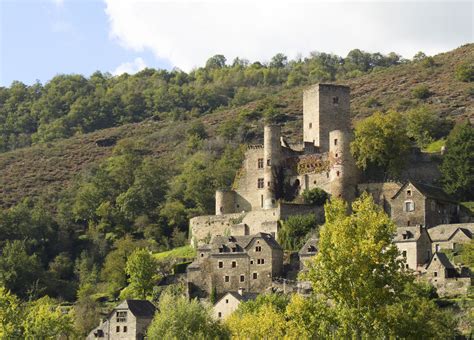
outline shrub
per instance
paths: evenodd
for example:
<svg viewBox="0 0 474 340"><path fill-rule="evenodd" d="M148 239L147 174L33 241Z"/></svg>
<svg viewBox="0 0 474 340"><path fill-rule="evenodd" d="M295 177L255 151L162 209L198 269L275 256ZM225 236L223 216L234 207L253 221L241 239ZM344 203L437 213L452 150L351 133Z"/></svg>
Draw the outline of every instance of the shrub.
<svg viewBox="0 0 474 340"><path fill-rule="evenodd" d="M315 188L310 190L305 190L302 194L305 203L310 204L321 205L325 204L325 203L329 197L328 193L323 190L319 188Z"/></svg>
<svg viewBox="0 0 474 340"><path fill-rule="evenodd" d="M473 82L474 80L474 62L469 62L471 63L464 63L457 66L455 70L455 76L457 80L465 82Z"/></svg>
<svg viewBox="0 0 474 340"><path fill-rule="evenodd" d="M365 105L369 108L374 108L380 106L381 106L381 104L376 98L372 97L371 97L366 101Z"/></svg>
<svg viewBox="0 0 474 340"><path fill-rule="evenodd" d="M412 93L413 97L419 99L425 99L431 96L432 93L426 85L420 85L413 88Z"/></svg>
<svg viewBox="0 0 474 340"><path fill-rule="evenodd" d="M433 57L430 56L425 58L421 61L421 65L426 68L430 68L436 65Z"/></svg>
<svg viewBox="0 0 474 340"><path fill-rule="evenodd" d="M286 220L281 222L282 226L278 234L278 238L280 243L285 250L298 250L302 247L305 242L308 235L309 234L314 231L317 225L317 222L314 214L308 214L306 215L296 215L288 217Z"/></svg>

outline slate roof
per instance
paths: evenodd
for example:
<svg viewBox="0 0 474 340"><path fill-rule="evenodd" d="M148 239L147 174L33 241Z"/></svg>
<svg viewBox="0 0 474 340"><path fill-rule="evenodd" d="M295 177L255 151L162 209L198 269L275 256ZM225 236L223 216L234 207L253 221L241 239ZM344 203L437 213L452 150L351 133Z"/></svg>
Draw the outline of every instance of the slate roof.
<svg viewBox="0 0 474 340"><path fill-rule="evenodd" d="M271 234L263 233L258 233L253 235L237 236L218 236L214 237L211 244L212 252L215 253L219 253L220 248L224 249L224 253L230 252L231 253L243 253L247 249L249 245L253 240L257 238L262 239L273 249L282 249L281 247ZM236 251L232 251L233 248Z"/></svg>
<svg viewBox="0 0 474 340"><path fill-rule="evenodd" d="M217 301L214 305L216 305L228 295L228 294L231 295L238 300L243 302L256 299L256 297L259 295L256 293L252 293L244 292L243 295L239 294L238 292L230 291L229 291Z"/></svg>
<svg viewBox="0 0 474 340"><path fill-rule="evenodd" d="M414 181L409 181L402 185L401 187L392 198L393 199L397 197L399 193L403 191L406 186L410 183L425 197L435 199L440 201L444 201L454 203L458 203L454 199L445 192L444 192L442 188L423 183Z"/></svg>
<svg viewBox="0 0 474 340"><path fill-rule="evenodd" d="M448 258L445 253L440 252L436 252L432 257L426 268L428 268L431 264L434 259L437 258L443 267L447 269L455 269L455 268Z"/></svg>
<svg viewBox="0 0 474 340"><path fill-rule="evenodd" d="M428 232L432 241L446 241L450 239L458 230L463 233L467 236L472 239L474 232L474 223L461 223L459 224L444 224L429 228Z"/></svg>
<svg viewBox="0 0 474 340"><path fill-rule="evenodd" d="M138 300L126 299L114 309L128 309L134 316L138 317L153 318L154 314L155 314L156 308L150 301L146 300Z"/></svg>
<svg viewBox="0 0 474 340"><path fill-rule="evenodd" d="M417 241L421 236L421 227L419 226L407 226L403 227L397 227L396 234L394 238L394 242L406 242Z"/></svg>
<svg viewBox="0 0 474 340"><path fill-rule="evenodd" d="M311 256L316 254L318 250L318 246L319 240L317 237L313 236L309 238L298 252L300 256Z"/></svg>

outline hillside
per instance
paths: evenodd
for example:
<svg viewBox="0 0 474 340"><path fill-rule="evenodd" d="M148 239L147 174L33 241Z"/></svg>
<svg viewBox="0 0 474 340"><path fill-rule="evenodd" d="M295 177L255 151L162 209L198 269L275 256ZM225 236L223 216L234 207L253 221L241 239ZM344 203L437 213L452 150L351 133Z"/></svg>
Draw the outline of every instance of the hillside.
<svg viewBox="0 0 474 340"><path fill-rule="evenodd" d="M0 206L5 207L13 205L25 197L44 194L53 195L69 185L72 179L83 170L111 155L112 147L115 142L125 138L141 140L154 155L179 166L183 156L180 152L184 147L187 128L198 120L203 121L209 140L216 138L218 128L225 123L235 119L240 112L255 110L267 97L271 97L283 114L285 123L283 132L290 140L299 141L301 133L302 107L302 92L306 86L298 86L291 88L276 87L276 92L244 105L216 110L200 117L178 122L148 119L144 121L77 135L73 137L32 146L0 154ZM351 87L352 95L351 105L355 121L369 115L376 110L394 109L402 111L423 102L429 105L441 115L457 121L467 119L474 120L474 91L472 83L462 82L455 79L454 74L456 66L474 58L474 43L434 57L434 65L427 66L420 62L412 62L374 71L368 74L351 79L338 81ZM262 121L249 121L246 142L257 142L261 136ZM426 85L431 93L428 98L421 100L413 97L412 90L421 84Z"/></svg>

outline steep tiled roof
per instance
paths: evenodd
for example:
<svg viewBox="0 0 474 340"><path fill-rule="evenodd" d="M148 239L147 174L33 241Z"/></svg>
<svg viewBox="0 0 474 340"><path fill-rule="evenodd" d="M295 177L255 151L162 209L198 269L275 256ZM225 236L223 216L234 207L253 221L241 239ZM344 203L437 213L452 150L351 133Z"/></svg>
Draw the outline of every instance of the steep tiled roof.
<svg viewBox="0 0 474 340"><path fill-rule="evenodd" d="M319 239L314 236L312 236L307 240L303 246L299 251L299 255L301 256L310 255L314 255L317 253L318 249L318 247Z"/></svg>
<svg viewBox="0 0 474 340"><path fill-rule="evenodd" d="M432 198L437 200L455 203L457 202L454 199L446 193L444 192L442 188L415 181L409 181L403 185L396 193L392 198L392 199L396 198L401 191L403 191L406 186L410 183L423 195L428 198Z"/></svg>
<svg viewBox="0 0 474 340"><path fill-rule="evenodd" d="M421 234L421 227L419 226L407 226L405 227L397 227L396 234L394 238L394 242L405 242L416 241L420 238Z"/></svg>
<svg viewBox="0 0 474 340"><path fill-rule="evenodd" d="M449 269L455 269L455 268L452 264L448 258L445 253L440 252L436 252L432 257L426 268L428 268L431 264L436 258L438 259L439 263L441 263L444 268Z"/></svg>
<svg viewBox="0 0 474 340"><path fill-rule="evenodd" d="M461 223L459 224L444 224L429 228L428 232L433 242L436 241L446 241L450 239L458 230L462 232L471 239L474 233L474 223Z"/></svg>
<svg viewBox="0 0 474 340"><path fill-rule="evenodd" d="M264 240L271 248L276 249L282 249L281 247L272 235L265 233L258 233L253 235L237 236L218 236L214 237L211 244L212 252L219 252L220 247L226 251L224 252L232 252L232 249L235 249L235 253L244 252L249 245L253 240L258 238Z"/></svg>

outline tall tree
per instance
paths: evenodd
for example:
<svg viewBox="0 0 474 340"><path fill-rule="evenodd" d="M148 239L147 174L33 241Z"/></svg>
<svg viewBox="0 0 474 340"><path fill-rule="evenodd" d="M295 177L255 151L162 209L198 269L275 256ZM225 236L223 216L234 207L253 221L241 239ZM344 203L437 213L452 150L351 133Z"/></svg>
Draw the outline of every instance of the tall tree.
<svg viewBox="0 0 474 340"><path fill-rule="evenodd" d="M151 292L158 278L158 265L156 260L148 250L144 249L136 249L129 257L126 264L126 272L129 277L128 281L131 289L136 295L142 299L145 299Z"/></svg>
<svg viewBox="0 0 474 340"><path fill-rule="evenodd" d="M470 123L467 122L454 128L448 137L446 144L446 149L440 169L445 190L449 193L457 196L463 200L474 200L474 129Z"/></svg>

